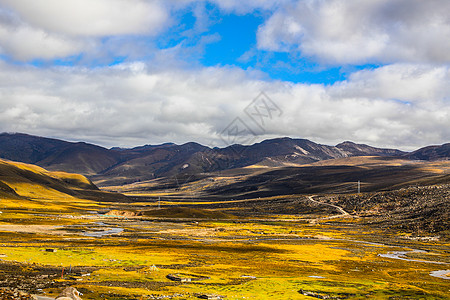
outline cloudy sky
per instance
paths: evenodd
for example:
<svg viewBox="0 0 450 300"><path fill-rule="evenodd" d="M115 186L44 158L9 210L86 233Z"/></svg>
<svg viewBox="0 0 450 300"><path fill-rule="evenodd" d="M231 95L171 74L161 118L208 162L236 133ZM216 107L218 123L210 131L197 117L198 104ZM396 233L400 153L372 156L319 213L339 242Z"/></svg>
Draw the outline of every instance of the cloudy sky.
<svg viewBox="0 0 450 300"><path fill-rule="evenodd" d="M431 144L450 142L450 0L204 0L0 0L0 131L21 132L76 141L86 141L106 146L133 146L166 142L180 143L194 141L213 146L221 146L232 141L254 141L283 136L307 138L320 143L333 144L346 140L408 150Z"/></svg>

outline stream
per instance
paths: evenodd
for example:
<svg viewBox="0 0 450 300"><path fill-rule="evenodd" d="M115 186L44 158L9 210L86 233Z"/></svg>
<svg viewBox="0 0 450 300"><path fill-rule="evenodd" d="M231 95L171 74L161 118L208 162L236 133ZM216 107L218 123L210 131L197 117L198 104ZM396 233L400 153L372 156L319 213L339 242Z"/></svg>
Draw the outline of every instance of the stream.
<svg viewBox="0 0 450 300"><path fill-rule="evenodd" d="M123 231L125 229L121 228L111 228L109 229L100 231L90 232L84 232L83 235L91 237L104 237L102 236L117 234Z"/></svg>
<svg viewBox="0 0 450 300"><path fill-rule="evenodd" d="M378 254L378 256L386 258L396 259L405 261L414 262L428 263L435 264L448 265L448 263L444 262L430 261L414 259L407 258L405 254L412 253L426 253L426 251L419 250L415 249L411 250L413 251L397 251L391 252L384 254ZM428 275L435 277L443 279L450 279L450 277L446 275L450 274L450 270L436 270L438 271L433 271Z"/></svg>
<svg viewBox="0 0 450 300"><path fill-rule="evenodd" d="M449 275L450 275L450 270L440 270L436 271L432 271L429 275L435 277L437 277L443 279L448 279L446 280L450 279L450 276L446 276Z"/></svg>
<svg viewBox="0 0 450 300"><path fill-rule="evenodd" d="M410 262L414 262L436 264L443 265L447 265L450 263L424 260L409 258L406 255L409 253L426 253L426 251L413 249L409 251L395 251L377 255L380 257L401 260ZM83 235L91 237L97 237L99 238L104 236L116 234L120 233L125 229L118 227L116 228L107 228L104 230L98 231L84 232ZM432 272L428 275L435 277L443 279L450 279L450 277L446 274L450 274L450 270L437 270ZM383 244L362 241L352 240L356 242L368 244L379 246L388 246ZM263 240L286 240L284 239L262 238L257 238L258 241ZM108 224L102 222L98 222L94 225L100 226L104 226ZM297 238L294 240L301 239L305 239L303 238ZM292 239L291 237L287 239Z"/></svg>
<svg viewBox="0 0 450 300"><path fill-rule="evenodd" d="M418 250L413 250L411 251L398 251L390 252L386 254L378 254L378 256L382 257L395 259L413 262L431 263L436 264L447 264L449 263L433 261L420 260L407 258L406 255L408 253L426 253L426 251Z"/></svg>

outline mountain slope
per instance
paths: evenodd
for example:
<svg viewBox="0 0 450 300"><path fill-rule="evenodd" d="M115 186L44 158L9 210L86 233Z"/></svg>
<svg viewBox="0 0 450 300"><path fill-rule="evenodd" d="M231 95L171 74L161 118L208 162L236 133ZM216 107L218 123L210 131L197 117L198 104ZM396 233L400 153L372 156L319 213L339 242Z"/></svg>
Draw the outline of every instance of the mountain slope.
<svg viewBox="0 0 450 300"><path fill-rule="evenodd" d="M216 149L194 155L188 163L191 165L202 165L204 171L222 170L247 166L255 164L271 167L279 167L293 165L300 165L325 160L357 156L399 156L405 154L404 152L392 149L381 149L364 145L359 145L349 142L343 143L336 146L329 146L315 143L305 139L278 138L263 141L250 146L234 145L221 149Z"/></svg>
<svg viewBox="0 0 450 300"><path fill-rule="evenodd" d="M425 186L445 184L450 184L450 162L446 161L435 162L419 161L411 161L406 159L387 157L366 156L362 157L348 157L339 159L325 160L305 165L273 168L250 167L231 169L219 172L204 173L200 176L179 176L175 178L159 178L151 181L117 187L106 188L116 191L138 195L150 194L177 198L214 200L259 198L285 195L310 194L336 194L357 193L359 181L361 192L377 192L385 190L395 190L406 187L415 186Z"/></svg>
<svg viewBox="0 0 450 300"><path fill-rule="evenodd" d="M128 150L120 150L124 152L139 151L138 156L115 166L99 175L92 178L101 185L117 185L163 177L175 176L185 174L195 175L203 173L244 167L256 164L272 167L281 167L293 165L301 165L325 160L365 155L396 156L405 154L399 150L380 149L364 145L347 146L342 148L318 144L305 139L277 138L250 145L234 145L223 148L216 148L212 149L195 143L189 143L182 145L167 144L156 147L147 146Z"/></svg>
<svg viewBox="0 0 450 300"><path fill-rule="evenodd" d="M95 200L105 200L114 201L127 199L123 195L103 192L98 189L91 181L84 176L77 174L62 172L51 172L35 165L9 161L0 159L0 195L5 198L10 199L43 199L50 200L73 199L77 198Z"/></svg>
<svg viewBox="0 0 450 300"><path fill-rule="evenodd" d="M450 143L447 143L442 145L436 146L430 146L419 149L407 155L407 158L417 160L426 160L430 161L441 160L449 160L450 158Z"/></svg>
<svg viewBox="0 0 450 300"><path fill-rule="evenodd" d="M404 155L407 153L402 151L394 149L385 149L372 147L364 144L358 144L348 141L336 145L336 148L340 149L346 152L352 154L349 156L399 156Z"/></svg>
<svg viewBox="0 0 450 300"><path fill-rule="evenodd" d="M59 140L18 133L8 134L10 133L0 133L0 157L15 161L18 161L26 163L36 163L46 158L58 149L68 147L71 143Z"/></svg>
<svg viewBox="0 0 450 300"><path fill-rule="evenodd" d="M3 133L0 136L0 157L11 160L34 164L47 168L51 170L56 170L86 174L96 174L118 163L121 159L121 154L115 151L112 151L102 147L85 143L75 143L18 133L13 134Z"/></svg>
<svg viewBox="0 0 450 300"><path fill-rule="evenodd" d="M146 147L146 149L140 149L139 153L132 156L129 152L136 151L136 149L128 150L130 158L124 162L117 165L110 169L104 171L100 176L96 176L95 178L107 178L122 183L132 181L153 179L153 178L165 176L171 176L183 171L183 167L189 160L193 154L210 149L197 143L187 143L182 145L164 145L152 147Z"/></svg>
<svg viewBox="0 0 450 300"><path fill-rule="evenodd" d="M98 146L81 142L75 143L23 134L12 134L2 133L0 137L0 157L12 160L35 164L50 170L54 170L78 173L87 175L96 182L103 185L109 185L122 184L148 180L156 178L176 176L185 174L192 175L199 175L206 172L218 171L257 165L264 167L281 167L298 166L328 160L359 156L398 157L415 160L419 159L428 160L448 159L450 155L450 144L427 147L411 153L407 153L394 149L382 149L347 141L334 146L323 145L304 139L278 138L267 140L251 145L234 145L223 148L211 148L195 143L188 143L181 145L170 143L158 145L147 145L129 149L119 148L108 149Z"/></svg>

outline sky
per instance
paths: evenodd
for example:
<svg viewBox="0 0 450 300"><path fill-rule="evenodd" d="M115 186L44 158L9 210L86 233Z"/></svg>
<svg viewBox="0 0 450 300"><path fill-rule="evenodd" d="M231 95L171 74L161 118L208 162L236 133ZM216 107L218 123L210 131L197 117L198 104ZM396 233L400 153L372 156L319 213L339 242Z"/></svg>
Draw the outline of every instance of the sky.
<svg viewBox="0 0 450 300"><path fill-rule="evenodd" d="M274 137L304 138L331 146L346 140L377 146L413 150L427 145L450 143L450 1L444 0L204 0L0 0L0 132L19 132L74 141L84 141L108 147L127 147L168 142L183 143L193 141L206 145L222 147L234 143L251 143Z"/></svg>

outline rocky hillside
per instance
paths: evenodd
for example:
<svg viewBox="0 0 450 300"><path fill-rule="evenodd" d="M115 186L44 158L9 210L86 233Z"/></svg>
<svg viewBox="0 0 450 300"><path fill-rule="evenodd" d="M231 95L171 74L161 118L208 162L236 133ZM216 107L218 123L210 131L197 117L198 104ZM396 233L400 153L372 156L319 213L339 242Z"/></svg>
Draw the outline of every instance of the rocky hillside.
<svg viewBox="0 0 450 300"><path fill-rule="evenodd" d="M114 148L108 149L98 146L82 142L76 143L17 133L13 134L3 133L0 137L0 158L35 164L50 170L54 170L78 173L89 176L97 182L123 184L157 178L175 176L179 174L196 174L245 167L257 164L266 167L278 167L297 166L327 160L359 156L396 157L410 159L437 160L450 158L450 144L428 147L410 153L406 153L395 149L383 149L347 141L335 146L323 145L304 139L280 138L267 140L251 145L233 145L223 148L210 148L193 142L180 145L169 143L158 145L148 145L132 148Z"/></svg>
<svg viewBox="0 0 450 300"><path fill-rule="evenodd" d="M68 142L60 140L41 137L17 133L13 134L3 133L0 136L0 158L4 158L10 160L39 165L50 170L54 170L78 173L89 175L96 174L118 163L121 159L121 155L115 151L111 151L102 147L81 142L77 143Z"/></svg>
<svg viewBox="0 0 450 300"><path fill-rule="evenodd" d="M439 185L410 187L392 191L332 196L324 199L330 203L340 206L350 213L362 216L374 218L371 222L389 230L396 229L400 231L408 231L418 235L443 235L450 238L450 228L448 222L450 218L450 184Z"/></svg>
<svg viewBox="0 0 450 300"><path fill-rule="evenodd" d="M394 149L385 149L372 147L364 144L358 144L348 141L336 145L336 148L340 149L346 152L351 154L351 156L402 156L408 153L398 150Z"/></svg>
<svg viewBox="0 0 450 300"><path fill-rule="evenodd" d="M419 160L437 161L435 160L449 160L450 158L450 143L449 143L437 146L430 146L422 148L411 153L406 156L410 159Z"/></svg>

